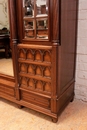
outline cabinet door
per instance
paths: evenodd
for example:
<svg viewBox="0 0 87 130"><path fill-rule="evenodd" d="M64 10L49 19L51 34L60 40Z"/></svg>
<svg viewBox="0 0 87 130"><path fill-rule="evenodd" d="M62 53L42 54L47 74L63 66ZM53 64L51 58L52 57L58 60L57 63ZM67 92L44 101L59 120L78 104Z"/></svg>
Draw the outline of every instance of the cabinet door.
<svg viewBox="0 0 87 130"><path fill-rule="evenodd" d="M22 3L22 12L23 26L22 24L23 28L23 39L28 40L49 40L49 0L23 0Z"/></svg>

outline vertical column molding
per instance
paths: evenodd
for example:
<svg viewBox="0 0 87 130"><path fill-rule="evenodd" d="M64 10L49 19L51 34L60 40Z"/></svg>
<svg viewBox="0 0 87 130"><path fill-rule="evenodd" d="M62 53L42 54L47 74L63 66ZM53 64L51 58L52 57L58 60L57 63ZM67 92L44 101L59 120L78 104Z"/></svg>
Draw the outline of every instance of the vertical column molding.
<svg viewBox="0 0 87 130"><path fill-rule="evenodd" d="M52 0L51 4L52 2L51 8L52 6L51 10L52 8L52 19L51 17L52 23L52 42L56 42L54 43L59 42L59 24L60 20L59 19L59 4L60 4L59 0Z"/></svg>
<svg viewBox="0 0 87 130"><path fill-rule="evenodd" d="M58 80L57 82L58 78L57 79L58 72L57 74L58 70L57 71L58 67L57 68L58 61L58 54L57 56L58 50L58 43L53 43L52 50L52 70L51 74L52 80L52 88L51 101L51 112L56 113L57 113L58 110L57 105L58 93L58 89L57 91L58 87L58 83L57 85Z"/></svg>
<svg viewBox="0 0 87 130"><path fill-rule="evenodd" d="M17 74L18 70L17 55L17 46L18 40L17 36L18 38L17 33L17 22L16 7L16 0L8 0L9 5L8 3L9 7L9 14L10 28L10 37L12 49L12 55L13 63L14 75L15 81L15 85L16 99L20 100L18 99L20 99L19 96L20 98L19 94L19 90L18 87L19 89L18 80L18 72Z"/></svg>

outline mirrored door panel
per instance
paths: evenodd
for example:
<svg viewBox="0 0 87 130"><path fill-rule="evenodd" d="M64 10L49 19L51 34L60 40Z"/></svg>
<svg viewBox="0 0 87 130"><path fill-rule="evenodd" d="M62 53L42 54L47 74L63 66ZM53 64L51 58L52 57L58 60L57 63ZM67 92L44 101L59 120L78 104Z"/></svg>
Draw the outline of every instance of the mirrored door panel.
<svg viewBox="0 0 87 130"><path fill-rule="evenodd" d="M41 19L43 20L40 19L38 20L36 20L36 26L37 24L36 29L37 34L36 32L37 35L37 40L39 37L39 39L43 38L44 39L48 39L48 19Z"/></svg>
<svg viewBox="0 0 87 130"><path fill-rule="evenodd" d="M31 39L38 40L40 39L47 40L49 39L49 0L23 0L23 24L24 28L23 26L24 30L24 39L29 39L27 40Z"/></svg>
<svg viewBox="0 0 87 130"><path fill-rule="evenodd" d="M24 20L25 33L25 38L35 38L35 24L34 20Z"/></svg>
<svg viewBox="0 0 87 130"><path fill-rule="evenodd" d="M43 16L47 16L48 14L48 0L36 0L36 16L40 16L39 17Z"/></svg>
<svg viewBox="0 0 87 130"><path fill-rule="evenodd" d="M34 17L34 0L24 0L23 3L24 15L24 16L29 17Z"/></svg>
<svg viewBox="0 0 87 130"><path fill-rule="evenodd" d="M14 76L13 72L13 68L12 55L12 50L10 44L10 33L9 20L8 5L8 0L0 0L0 74L8 75L13 76Z"/></svg>

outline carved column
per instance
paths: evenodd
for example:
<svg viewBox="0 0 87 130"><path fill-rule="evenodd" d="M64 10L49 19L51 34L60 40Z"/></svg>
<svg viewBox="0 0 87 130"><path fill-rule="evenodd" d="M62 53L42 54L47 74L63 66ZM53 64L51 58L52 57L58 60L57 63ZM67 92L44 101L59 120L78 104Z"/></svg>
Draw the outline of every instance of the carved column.
<svg viewBox="0 0 87 130"><path fill-rule="evenodd" d="M18 70L17 55L17 44L18 40L17 36L18 38L17 33L17 19L16 15L17 17L16 8L16 0L8 0L9 6L9 14L10 28L10 36L12 48L12 52L13 64L14 71L15 85L16 99L20 100L18 99L20 99L19 96L19 90L18 85L19 87L18 82Z"/></svg>

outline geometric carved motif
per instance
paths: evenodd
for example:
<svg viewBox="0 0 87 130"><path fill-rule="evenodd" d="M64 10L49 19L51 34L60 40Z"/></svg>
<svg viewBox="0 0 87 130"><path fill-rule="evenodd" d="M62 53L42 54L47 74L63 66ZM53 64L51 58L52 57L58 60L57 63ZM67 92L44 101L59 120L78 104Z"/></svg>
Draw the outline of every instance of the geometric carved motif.
<svg viewBox="0 0 87 130"><path fill-rule="evenodd" d="M20 73L24 73L32 75L39 76L46 78L50 78L51 80L51 67L46 66L48 67L45 66L32 64L26 63L19 63L19 69Z"/></svg>
<svg viewBox="0 0 87 130"><path fill-rule="evenodd" d="M19 55L21 59L26 59L26 53L24 49L22 49L19 51Z"/></svg>
<svg viewBox="0 0 87 130"><path fill-rule="evenodd" d="M50 67L46 67L44 70L44 74L42 74L46 77L51 77L51 71Z"/></svg>
<svg viewBox="0 0 87 130"><path fill-rule="evenodd" d="M27 67L25 63L21 63L23 64L19 64L20 73L21 72L25 72L26 74L27 70Z"/></svg>
<svg viewBox="0 0 87 130"><path fill-rule="evenodd" d="M45 51L43 56L43 60L47 62L51 62L51 53L49 51Z"/></svg>
<svg viewBox="0 0 87 130"><path fill-rule="evenodd" d="M28 50L26 56L26 58L30 60L34 60L33 50L32 52L32 50Z"/></svg>
<svg viewBox="0 0 87 130"><path fill-rule="evenodd" d="M35 61L42 61L42 54L40 50L36 50L35 53Z"/></svg>
<svg viewBox="0 0 87 130"><path fill-rule="evenodd" d="M50 82L40 81L42 80L30 79L32 78L28 79L30 78L21 77L20 80L20 86L24 87L22 86L29 88L27 89L37 90L45 92L51 93L51 83Z"/></svg>
<svg viewBox="0 0 87 130"><path fill-rule="evenodd" d="M51 62L51 50L41 50L37 49L39 50L31 49L22 49L22 48L18 50L19 55L18 53L19 57L19 58L24 59L35 61L46 62Z"/></svg>
<svg viewBox="0 0 87 130"><path fill-rule="evenodd" d="M37 66L35 70L35 74L41 76L43 76L43 67L39 66Z"/></svg>
<svg viewBox="0 0 87 130"><path fill-rule="evenodd" d="M20 86L25 87L27 87L27 89L30 89L41 92L40 91L44 92L51 93L51 52L52 54L51 50L33 49L23 48L19 48L18 51L18 55L20 60L19 63L19 68L20 78L21 76L20 81ZM24 77L23 75L24 73ZM40 78L42 79L39 79Z"/></svg>
<svg viewBox="0 0 87 130"><path fill-rule="evenodd" d="M29 74L35 74L35 70L34 65L30 64L29 64L27 68Z"/></svg>

